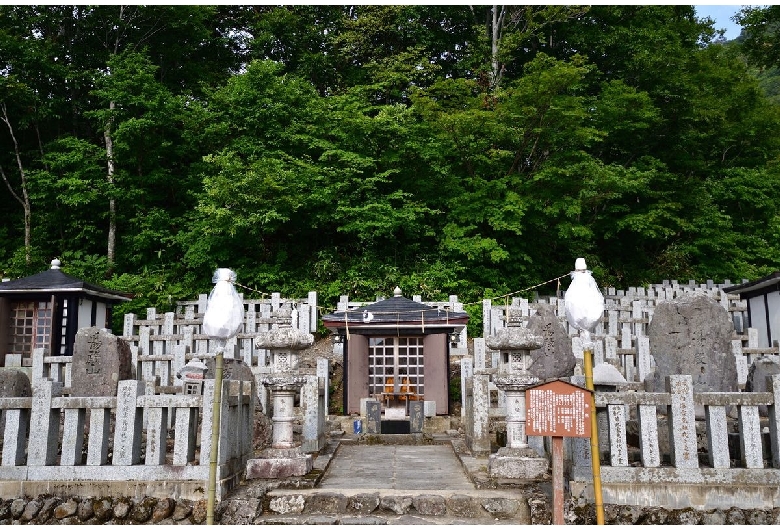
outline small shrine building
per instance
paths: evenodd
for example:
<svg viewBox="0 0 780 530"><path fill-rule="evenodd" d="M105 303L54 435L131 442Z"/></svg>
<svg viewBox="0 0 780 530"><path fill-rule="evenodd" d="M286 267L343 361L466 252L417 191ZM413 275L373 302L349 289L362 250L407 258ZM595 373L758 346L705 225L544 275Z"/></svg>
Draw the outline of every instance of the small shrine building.
<svg viewBox="0 0 780 530"><path fill-rule="evenodd" d="M466 312L454 312L434 307L403 297L397 287L393 297L354 309L338 311L322 317L323 323L344 345L344 414L360 413L361 400L365 398L376 399L390 406L390 398L399 399L407 405L411 400L434 401L437 415L449 415L449 373L450 337L459 332L469 322Z"/></svg>

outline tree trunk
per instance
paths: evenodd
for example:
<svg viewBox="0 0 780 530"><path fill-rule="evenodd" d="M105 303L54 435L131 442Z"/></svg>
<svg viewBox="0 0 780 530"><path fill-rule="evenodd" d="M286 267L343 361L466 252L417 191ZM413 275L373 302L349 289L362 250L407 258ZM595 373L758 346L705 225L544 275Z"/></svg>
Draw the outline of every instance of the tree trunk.
<svg viewBox="0 0 780 530"><path fill-rule="evenodd" d="M492 9L492 14L491 33L490 37L491 41L491 89L495 90L500 83L503 72L502 66L499 63L498 53L499 51L499 45L502 35L502 28L506 13L506 6L500 6L494 5Z"/></svg>
<svg viewBox="0 0 780 530"><path fill-rule="evenodd" d="M20 175L21 183L21 198L15 191L1 166L0 169L0 175L3 179L12 195L23 207L24 215L24 228L25 232L24 239L26 264L30 265L31 259L31 205L28 193L26 181L26 174L24 169L16 136L7 113L6 105L2 103L2 120L6 125L13 142L16 159Z"/></svg>
<svg viewBox="0 0 780 530"><path fill-rule="evenodd" d="M116 236L116 206L115 199L113 195L109 198L109 223L107 247L107 256L109 273L112 271L115 261ZM104 138L106 147L107 165L107 180L109 184L109 190L113 191L114 177L115 171L112 132L112 128L113 118L109 118L104 130ZM111 111L115 110L115 102L111 101L109 105Z"/></svg>

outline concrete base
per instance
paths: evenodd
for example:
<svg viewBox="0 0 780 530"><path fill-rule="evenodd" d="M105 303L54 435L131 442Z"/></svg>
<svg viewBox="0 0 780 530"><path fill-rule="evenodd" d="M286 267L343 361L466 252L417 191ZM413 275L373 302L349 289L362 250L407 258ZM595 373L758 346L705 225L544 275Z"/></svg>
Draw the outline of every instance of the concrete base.
<svg viewBox="0 0 780 530"><path fill-rule="evenodd" d="M309 473L313 467L313 462L312 455L302 453L298 447L290 449L281 449L269 448L262 451L259 458L251 459L247 461L246 473L246 479L250 479L285 478L295 476L303 476Z"/></svg>
<svg viewBox="0 0 780 530"><path fill-rule="evenodd" d="M532 448L518 449L500 448L498 452L489 456L488 463L489 476L493 478L504 478L534 480L545 478L548 472L549 464L547 459L539 456Z"/></svg>

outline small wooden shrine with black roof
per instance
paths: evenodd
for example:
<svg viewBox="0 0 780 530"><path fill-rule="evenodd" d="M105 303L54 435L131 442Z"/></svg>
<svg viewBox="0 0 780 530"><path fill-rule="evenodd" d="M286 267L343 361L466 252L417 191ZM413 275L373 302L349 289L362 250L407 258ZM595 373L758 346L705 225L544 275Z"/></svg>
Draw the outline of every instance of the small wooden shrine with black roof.
<svg viewBox="0 0 780 530"><path fill-rule="evenodd" d="M758 348L771 348L776 342L780 342L780 271L776 271L768 275L749 282L746 281L742 283L723 288L724 292L728 294L739 294L741 300L747 301L748 317L748 323L739 323L746 327L756 328L758 332Z"/></svg>
<svg viewBox="0 0 780 530"><path fill-rule="evenodd" d="M63 272L60 268L60 260L51 261L51 269L34 275L0 283L0 366L31 366L33 348L44 348L46 355L72 355L76 334L79 329L86 327L110 328L112 308L114 304L130 300L130 295L85 282Z"/></svg>
<svg viewBox="0 0 780 530"><path fill-rule="evenodd" d="M394 296L353 310L337 311L322 317L323 324L344 343L344 414L360 413L361 398L379 399L387 407L405 405L408 411L408 403L415 400L435 402L436 415L449 415L449 371L450 335L461 330L469 322L466 312L453 312L430 306L401 296L400 288L396 288Z"/></svg>

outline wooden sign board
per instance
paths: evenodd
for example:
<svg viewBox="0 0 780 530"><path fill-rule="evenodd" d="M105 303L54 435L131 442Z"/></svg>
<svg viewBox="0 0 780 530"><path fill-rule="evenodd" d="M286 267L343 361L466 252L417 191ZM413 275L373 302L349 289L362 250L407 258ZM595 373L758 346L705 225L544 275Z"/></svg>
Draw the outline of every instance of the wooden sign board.
<svg viewBox="0 0 780 530"><path fill-rule="evenodd" d="M591 437L591 395L589 390L563 381L553 381L526 389L526 436L578 437L587 438Z"/></svg>

